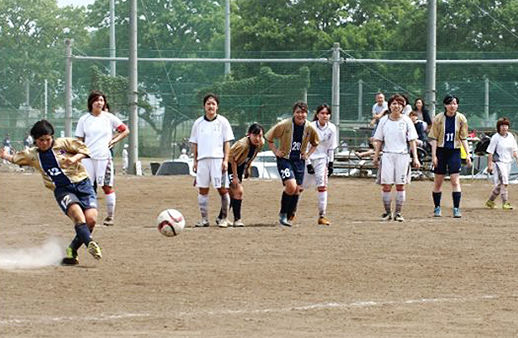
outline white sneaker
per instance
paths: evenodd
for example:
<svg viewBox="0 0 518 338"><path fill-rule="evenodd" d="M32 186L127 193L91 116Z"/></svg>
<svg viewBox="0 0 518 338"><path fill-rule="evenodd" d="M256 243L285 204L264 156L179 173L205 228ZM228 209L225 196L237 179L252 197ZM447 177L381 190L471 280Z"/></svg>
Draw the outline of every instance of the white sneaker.
<svg viewBox="0 0 518 338"><path fill-rule="evenodd" d="M207 219L203 219L201 220L195 224L195 227L208 227L209 225L209 221Z"/></svg>
<svg viewBox="0 0 518 338"><path fill-rule="evenodd" d="M245 225L242 221L241 219L237 219L239 220L235 220L233 223L233 226L236 227L244 227Z"/></svg>
<svg viewBox="0 0 518 338"><path fill-rule="evenodd" d="M227 218L221 219L217 218L216 221L216 225L221 228L227 228L230 222L226 219Z"/></svg>

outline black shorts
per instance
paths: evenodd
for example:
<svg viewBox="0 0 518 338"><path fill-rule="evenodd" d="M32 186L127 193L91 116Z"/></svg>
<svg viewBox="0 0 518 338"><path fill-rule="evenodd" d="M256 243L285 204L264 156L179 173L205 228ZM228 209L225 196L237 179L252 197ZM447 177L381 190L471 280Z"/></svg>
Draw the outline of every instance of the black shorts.
<svg viewBox="0 0 518 338"><path fill-rule="evenodd" d="M302 185L304 177L305 165L305 161L301 159L299 160L290 160L283 158L277 157L277 168L283 182L290 179L295 179L297 184L298 185Z"/></svg>
<svg viewBox="0 0 518 338"><path fill-rule="evenodd" d="M434 168L434 173L442 175L459 173L461 169L461 162L460 149L455 149L443 148L439 147L436 151L437 161L437 167Z"/></svg>
<svg viewBox="0 0 518 338"><path fill-rule="evenodd" d="M240 183L241 182L242 182L245 166L244 163L243 165L237 166L237 175ZM229 184L231 184L234 176L234 174L232 171L232 167L230 161L228 164L228 168L227 173Z"/></svg>
<svg viewBox="0 0 518 338"><path fill-rule="evenodd" d="M91 182L88 178L84 180L77 183L72 183L68 185L56 187L54 191L55 198L63 212L67 215L68 208L74 204L78 204L81 208L83 210L94 208L97 208L97 199Z"/></svg>

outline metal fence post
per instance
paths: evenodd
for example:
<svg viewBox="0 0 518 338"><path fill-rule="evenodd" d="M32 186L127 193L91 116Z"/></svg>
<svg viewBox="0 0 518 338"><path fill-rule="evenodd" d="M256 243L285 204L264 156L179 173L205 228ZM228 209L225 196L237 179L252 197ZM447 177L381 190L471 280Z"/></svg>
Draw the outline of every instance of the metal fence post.
<svg viewBox="0 0 518 338"><path fill-rule="evenodd" d="M66 54L65 73L65 119L64 123L65 129L65 137L71 137L72 133L72 71L72 51L71 53L72 39L65 39Z"/></svg>
<svg viewBox="0 0 518 338"><path fill-rule="evenodd" d="M339 145L340 139L340 60L341 62L340 53L340 43L334 43L333 48L332 57L331 62L332 60L332 111L333 121L336 126L337 132L337 142Z"/></svg>

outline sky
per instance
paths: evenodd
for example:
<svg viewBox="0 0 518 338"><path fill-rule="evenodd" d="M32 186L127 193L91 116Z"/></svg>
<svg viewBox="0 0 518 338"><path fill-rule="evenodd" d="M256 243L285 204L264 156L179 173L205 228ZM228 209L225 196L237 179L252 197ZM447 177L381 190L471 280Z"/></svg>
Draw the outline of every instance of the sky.
<svg viewBox="0 0 518 338"><path fill-rule="evenodd" d="M93 4L95 0L57 0L57 3L58 7L63 7L68 5L72 5L77 7L80 6L86 6L90 4Z"/></svg>

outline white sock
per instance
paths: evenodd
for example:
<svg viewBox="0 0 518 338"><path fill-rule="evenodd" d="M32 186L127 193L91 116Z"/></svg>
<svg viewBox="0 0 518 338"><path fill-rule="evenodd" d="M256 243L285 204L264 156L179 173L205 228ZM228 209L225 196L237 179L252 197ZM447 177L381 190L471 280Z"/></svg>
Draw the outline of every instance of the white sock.
<svg viewBox="0 0 518 338"><path fill-rule="evenodd" d="M391 191L388 192L382 191L382 198L384 207L386 212L389 213L391 212L391 205L392 195Z"/></svg>
<svg viewBox="0 0 518 338"><path fill-rule="evenodd" d="M405 191L396 191L396 213L400 213L406 197Z"/></svg>
<svg viewBox="0 0 518 338"><path fill-rule="evenodd" d="M204 195L198 194L198 202L201 215L201 217L205 220L209 219L208 218L208 214L209 198L208 194L206 195Z"/></svg>
<svg viewBox="0 0 518 338"><path fill-rule="evenodd" d="M319 191L318 194L318 200L319 214L320 216L324 216L326 214L327 202L327 191Z"/></svg>
<svg viewBox="0 0 518 338"><path fill-rule="evenodd" d="M221 208L223 219L227 218L229 209L230 201L230 196L228 192L227 193L221 196Z"/></svg>
<svg viewBox="0 0 518 338"><path fill-rule="evenodd" d="M105 195L106 202L107 214L109 217L113 217L115 212L116 200L116 193L114 192Z"/></svg>

